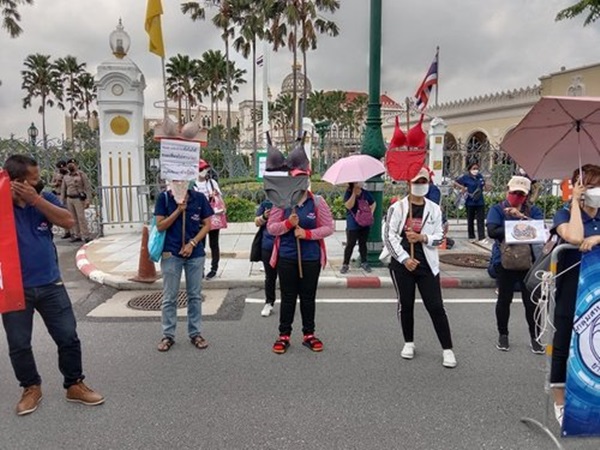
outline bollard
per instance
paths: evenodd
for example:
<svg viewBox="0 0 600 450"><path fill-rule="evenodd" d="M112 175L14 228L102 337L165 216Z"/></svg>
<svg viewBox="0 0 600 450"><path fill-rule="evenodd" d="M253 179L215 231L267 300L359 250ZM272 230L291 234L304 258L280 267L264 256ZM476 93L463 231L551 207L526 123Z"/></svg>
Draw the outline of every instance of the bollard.
<svg viewBox="0 0 600 450"><path fill-rule="evenodd" d="M144 225L143 229L138 269L138 274L129 280L144 283L154 283L158 278L155 267L154 262L150 260L150 257L148 249L149 234L148 227Z"/></svg>

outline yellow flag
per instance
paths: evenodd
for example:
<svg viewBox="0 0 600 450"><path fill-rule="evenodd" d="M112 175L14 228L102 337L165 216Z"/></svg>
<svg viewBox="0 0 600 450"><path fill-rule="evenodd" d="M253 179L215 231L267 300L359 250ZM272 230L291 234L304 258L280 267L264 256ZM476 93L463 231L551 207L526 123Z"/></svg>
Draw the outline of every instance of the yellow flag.
<svg viewBox="0 0 600 450"><path fill-rule="evenodd" d="M149 48L150 52L154 53L163 58L165 57L165 53L161 25L161 16L163 12L161 0L148 0L145 21L145 29L149 36Z"/></svg>

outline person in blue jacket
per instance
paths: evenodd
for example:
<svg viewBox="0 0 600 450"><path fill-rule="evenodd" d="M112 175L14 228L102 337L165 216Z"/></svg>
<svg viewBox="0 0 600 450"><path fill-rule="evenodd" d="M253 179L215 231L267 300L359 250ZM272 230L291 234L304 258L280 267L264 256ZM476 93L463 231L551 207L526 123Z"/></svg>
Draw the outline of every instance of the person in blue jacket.
<svg viewBox="0 0 600 450"><path fill-rule="evenodd" d="M261 253L261 257L265 273L265 304L261 312L261 316L266 317L271 316L276 298L277 269L270 265L270 261L274 244L274 237L268 231L266 226L273 204L268 200L264 200L256 210L255 225L262 228Z"/></svg>
<svg viewBox="0 0 600 450"><path fill-rule="evenodd" d="M529 329L531 350L537 354L543 354L544 350L538 341L539 331L534 319L535 306L531 299L530 292L526 289L525 278L528 270L510 270L503 267L501 261L501 252L496 252L492 254L493 259L492 263L497 274L498 294L495 311L499 337L496 347L502 351L509 351L508 325L510 313L510 306L513 299L515 283L520 284L522 299ZM531 182L528 178L521 176L513 176L509 181L506 199L490 208L487 218L487 229L489 237L496 240L495 245L499 247L505 238L505 225L506 221L529 219L543 220L543 213L538 207L527 203L527 197L531 188Z"/></svg>
<svg viewBox="0 0 600 450"><path fill-rule="evenodd" d="M349 183L344 195L344 205L346 209L346 234L347 240L345 248L343 262L340 273L344 274L349 271L349 264L355 246L358 241L359 252L361 263L360 267L369 274L372 270L367 261L367 240L371 226L358 223L357 215L359 208L359 203L363 202L370 210L372 216L376 207L376 203L371 193L363 188L362 183Z"/></svg>
<svg viewBox="0 0 600 450"><path fill-rule="evenodd" d="M477 223L477 238L480 242L485 239L485 229L484 225L485 211L485 201L483 193L485 186L485 181L480 172L478 163L474 162L467 167L467 173L455 180L456 185L461 188L462 194L467 194L465 205L467 212L468 237L471 242L475 242L475 231L474 226L476 220Z"/></svg>

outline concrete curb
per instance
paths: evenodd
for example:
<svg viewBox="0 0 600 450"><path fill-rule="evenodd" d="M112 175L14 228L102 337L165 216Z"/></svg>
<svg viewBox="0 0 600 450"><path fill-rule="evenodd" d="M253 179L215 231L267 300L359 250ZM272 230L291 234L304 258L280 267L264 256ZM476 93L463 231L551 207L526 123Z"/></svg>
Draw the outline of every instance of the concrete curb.
<svg viewBox="0 0 600 450"><path fill-rule="evenodd" d="M151 283L144 283L133 281L125 277L115 275L101 271L91 263L87 257L87 243L76 252L76 265L82 274L96 283L112 287L118 290L162 290L163 282L161 278ZM342 277L322 276L319 280L319 288L366 289L393 288L391 277L386 276L357 276ZM449 277L441 276L441 288L495 288L495 280L482 276ZM240 278L242 279L222 278L203 282L203 289L254 288L264 288L264 281L260 279ZM182 279L181 288L185 289L185 281Z"/></svg>

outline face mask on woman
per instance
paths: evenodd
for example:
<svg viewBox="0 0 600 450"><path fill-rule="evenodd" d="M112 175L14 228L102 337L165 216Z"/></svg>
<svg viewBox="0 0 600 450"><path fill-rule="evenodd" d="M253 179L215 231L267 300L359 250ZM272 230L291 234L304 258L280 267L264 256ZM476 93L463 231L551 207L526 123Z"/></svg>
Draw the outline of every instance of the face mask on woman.
<svg viewBox="0 0 600 450"><path fill-rule="evenodd" d="M199 177L203 178L203 179L207 177L208 171L208 169L205 169L199 172Z"/></svg>
<svg viewBox="0 0 600 450"><path fill-rule="evenodd" d="M600 187L595 187L587 190L584 194L584 202L585 206L592 208L600 208Z"/></svg>
<svg viewBox="0 0 600 450"><path fill-rule="evenodd" d="M525 202L526 198L526 197L523 193L519 192L513 193L509 192L507 195L506 200L511 205L509 206L518 208L519 207Z"/></svg>
<svg viewBox="0 0 600 450"><path fill-rule="evenodd" d="M428 193L429 189L429 184L425 183L426 184L412 184L411 187L411 194L416 197L423 197Z"/></svg>
<svg viewBox="0 0 600 450"><path fill-rule="evenodd" d="M471 171L470 169L470 174L474 176L477 176L479 174L479 170L477 169L472 169Z"/></svg>

